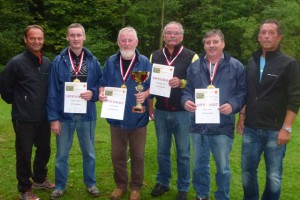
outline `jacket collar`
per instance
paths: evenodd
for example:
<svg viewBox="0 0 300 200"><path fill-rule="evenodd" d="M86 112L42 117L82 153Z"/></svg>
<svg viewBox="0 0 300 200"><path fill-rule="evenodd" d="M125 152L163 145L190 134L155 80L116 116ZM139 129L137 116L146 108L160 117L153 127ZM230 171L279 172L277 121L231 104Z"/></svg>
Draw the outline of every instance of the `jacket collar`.
<svg viewBox="0 0 300 200"><path fill-rule="evenodd" d="M89 58L93 56L93 55L87 48L83 47L84 54L88 57L89 57ZM68 56L68 50L69 46L65 48L60 54L62 56Z"/></svg>
<svg viewBox="0 0 300 200"><path fill-rule="evenodd" d="M169 51L168 48L166 46L164 47L166 56L167 56L167 58L173 59L177 54L179 51L182 45L183 44L179 44L175 46L174 49L173 53L171 56Z"/></svg>
<svg viewBox="0 0 300 200"><path fill-rule="evenodd" d="M27 57L29 57L30 60L37 64L39 64L39 58L29 50L26 48L25 52L24 52ZM42 54L41 55L42 57Z"/></svg>
<svg viewBox="0 0 300 200"><path fill-rule="evenodd" d="M267 60L276 56L281 53L281 50L279 46L275 51L270 51L266 52L266 60ZM260 62L260 58L263 52L262 53L262 49L258 50L252 54L253 58L254 58L255 62L259 64Z"/></svg>
<svg viewBox="0 0 300 200"><path fill-rule="evenodd" d="M228 52L224 51L223 52L223 57L224 55L223 59L224 61L229 62L231 58L230 54ZM202 61L203 60L206 59L206 53L204 53L206 52L202 53L200 57Z"/></svg>

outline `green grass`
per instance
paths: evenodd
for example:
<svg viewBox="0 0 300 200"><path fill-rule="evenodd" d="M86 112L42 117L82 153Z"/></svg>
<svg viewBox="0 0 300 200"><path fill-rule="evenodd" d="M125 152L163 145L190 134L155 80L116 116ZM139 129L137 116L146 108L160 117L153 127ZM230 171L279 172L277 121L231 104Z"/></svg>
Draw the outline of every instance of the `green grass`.
<svg viewBox="0 0 300 200"><path fill-rule="evenodd" d="M0 200L13 200L18 199L18 192L16 187L17 183L15 171L15 163L14 134L11 122L10 111L11 107L0 100L0 108L1 112L0 117ZM109 199L110 194L115 186L113 179L113 172L110 154L110 138L109 127L105 120L99 117L97 123L97 127L95 140L95 144L97 159L96 173L97 185L101 192L101 196L97 199ZM284 172L283 179L281 200L296 200L300 199L300 187L299 180L300 168L299 149L300 137L298 136L300 131L300 123L298 118L293 128L292 138L287 148L286 156L284 162ZM72 149L70 154L69 167L69 176L66 193L61 199L64 200L77 200L94 199L87 194L83 180L82 159L77 137L75 135ZM150 193L152 188L155 184L155 180L157 171L156 146L156 137L153 122L150 122L148 126L147 138L145 154L145 171L144 186L142 190L142 199L152 199ZM231 190L230 195L232 200L238 200L242 199L243 192L242 188L241 179L240 154L241 150L241 136L236 135L231 156L231 167L232 171ZM177 194L176 185L176 179L177 175L174 150L172 149L172 174L171 190L161 197L155 199L168 200L175 199ZM55 146L55 138L52 134L52 149L51 158L48 165L49 173L49 179L54 180L54 167L56 147ZM260 193L264 187L265 177L264 163L262 159L259 170ZM215 168L215 164L212 160L211 165L212 184L211 182L211 200L215 199L213 193L216 189L214 178ZM51 191L36 191L36 193L42 200L49 199ZM191 184L189 195L189 199L193 199L196 195ZM127 195L124 199L128 199L129 191ZM99 102L97 107L100 108Z"/></svg>

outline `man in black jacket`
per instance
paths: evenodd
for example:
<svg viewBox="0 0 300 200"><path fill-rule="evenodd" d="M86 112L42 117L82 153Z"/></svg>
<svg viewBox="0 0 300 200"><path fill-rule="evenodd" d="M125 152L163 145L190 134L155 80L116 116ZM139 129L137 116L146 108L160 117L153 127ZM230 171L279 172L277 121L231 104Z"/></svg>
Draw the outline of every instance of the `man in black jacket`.
<svg viewBox="0 0 300 200"><path fill-rule="evenodd" d="M283 167L283 160L286 149L286 145L289 141L292 130L292 125L298 112L300 104L300 67L298 62L294 59L282 53L279 47L279 43L282 38L282 30L277 20L267 20L261 24L258 37L262 49L255 52L249 60L246 72L247 74L248 93L246 107L240 112L240 116L237 128L240 133L243 133L242 152L242 178L244 193L244 200L255 200L259 199L259 194L257 178L257 171L261 155L263 152L266 166L266 183L264 191L262 195L262 200L279 200L280 196Z"/></svg>
<svg viewBox="0 0 300 200"><path fill-rule="evenodd" d="M50 61L42 55L41 51L44 43L44 32L43 28L37 25L29 25L24 32L24 41L26 45L26 50L22 53L16 56L8 62L1 76L1 96L4 101L12 105L12 120L16 138L15 140L16 156L16 170L18 182L17 186L20 193L20 200L38 200L39 198L32 192L32 188L45 189L50 189L54 188L54 184L50 183L46 180L47 174L47 166L50 156L50 125L47 119L46 110L47 88L48 76L50 68ZM31 159L33 145L36 149L33 165L33 173L31 169ZM32 177L33 184L30 179Z"/></svg>

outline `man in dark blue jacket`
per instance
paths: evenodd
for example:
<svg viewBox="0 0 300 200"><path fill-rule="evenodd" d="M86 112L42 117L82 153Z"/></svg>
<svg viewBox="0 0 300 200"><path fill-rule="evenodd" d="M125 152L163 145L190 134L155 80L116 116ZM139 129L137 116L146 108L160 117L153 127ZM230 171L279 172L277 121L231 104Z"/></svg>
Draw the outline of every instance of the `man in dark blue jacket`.
<svg viewBox="0 0 300 200"><path fill-rule="evenodd" d="M12 120L16 138L15 144L16 152L16 170L18 182L17 186L20 193L20 199L25 200L38 200L39 198L33 194L31 188L54 188L54 184L49 183L46 179L47 175L47 166L50 156L50 125L47 119L46 109L47 89L48 78L51 64L49 60L43 56L41 52L44 42L44 32L43 28L37 25L31 25L26 28L24 35L24 41L26 45L26 50L22 53L18 55L8 62L1 76L1 96L3 100L12 105ZM35 145L36 151L33 166L33 174L31 165L32 149ZM32 178L34 183L31 182L30 178Z"/></svg>
<svg viewBox="0 0 300 200"><path fill-rule="evenodd" d="M131 188L130 200L141 200L140 191L143 185L144 171L144 154L146 138L146 127L149 121L148 112L148 107L145 100L149 95L150 78L142 84L144 88L142 92L137 93L136 88L137 84L130 74L135 71L151 72L151 65L147 57L139 53L136 49L138 42L137 34L135 29L131 27L125 27L119 31L117 42L119 47L119 52L109 57L105 64L104 68L103 81L99 90L99 98L102 102L107 100L107 97L104 92L105 87L119 87L127 88L126 102L123 120L107 119L107 121L110 125L111 137L111 143L112 159L114 170L114 179L116 184L116 188L111 194L110 198L113 200L117 200L123 197L129 184L130 190ZM127 162L127 148L129 144L131 163L131 177L130 182L128 177ZM145 112L136 113L132 111L133 106L135 106L136 102L141 103L145 108Z"/></svg>
<svg viewBox="0 0 300 200"><path fill-rule="evenodd" d="M100 64L95 56L87 49L82 45L86 37L84 28L81 24L75 23L69 26L67 30L67 39L69 43L69 47L65 48L53 61L49 81L49 86L47 107L48 111L48 118L51 123L51 129L56 135L56 140L57 150L55 166L55 178L56 186L51 195L51 199L56 199L63 195L66 188L68 173L68 165L69 153L71 149L75 130L76 130L83 158L83 164L84 182L89 193L93 196L99 196L99 191L96 186L95 171L95 160L94 139L97 113L95 104L98 100L98 89L100 81L102 77L102 72ZM81 83L86 86L86 90L80 93L79 99L86 101L86 111L65 111L67 106L64 103L66 99L65 91L66 93L65 84L69 82Z"/></svg>
<svg viewBox="0 0 300 200"><path fill-rule="evenodd" d="M219 30L213 30L206 33L203 39L204 48L205 52L198 61L190 65L187 76L187 85L183 92L182 103L185 109L191 112L195 112L197 108L195 101L195 89L205 89L210 90L215 88L219 88L219 107L220 123L205 123L195 124L195 115L193 115L191 128L194 151L193 185L197 195L196 200L205 200L209 199L210 187L210 152L212 152L217 167L216 180L217 190L214 197L218 200L229 200L230 182L231 176L229 155L231 151L234 135L235 113L239 112L243 106L246 100L246 77L243 65L239 61L232 57L227 53L223 51L225 45L223 33Z"/></svg>

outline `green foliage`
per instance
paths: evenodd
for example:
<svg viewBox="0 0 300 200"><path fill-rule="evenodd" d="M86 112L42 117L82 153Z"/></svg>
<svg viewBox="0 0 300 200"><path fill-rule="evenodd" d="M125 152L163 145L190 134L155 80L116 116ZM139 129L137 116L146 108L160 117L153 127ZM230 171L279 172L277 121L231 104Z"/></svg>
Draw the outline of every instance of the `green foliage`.
<svg viewBox="0 0 300 200"><path fill-rule="evenodd" d="M0 48L0 65L5 65L7 61L17 54L23 50L23 36L24 28L32 21L34 21L34 15L28 15L28 11L31 1L23 1L11 0L13 1L0 0L0 39L1 43Z"/></svg>
<svg viewBox="0 0 300 200"><path fill-rule="evenodd" d="M115 41L111 41L107 38L109 38L111 34L104 29L100 27L96 27L94 28L90 28L87 33L85 45L100 61L101 62L101 66L104 66L104 63L107 58L113 53L110 52L117 52L117 48L116 39Z"/></svg>
<svg viewBox="0 0 300 200"><path fill-rule="evenodd" d="M263 15L267 18L271 18L280 19L281 24L283 29L283 39L281 43L281 46L286 53L300 60L300 19L300 4L299 0L295 0L293 1L287 2L284 0L275 0L275 3L273 7L268 7L263 11Z"/></svg>
<svg viewBox="0 0 300 200"><path fill-rule="evenodd" d="M246 63L251 53L259 48L257 40L257 32L260 22L267 18L274 18L280 20L285 31L281 46L286 53L300 60L300 5L299 0L265 0L261 1L235 0L224 1L220 0L146 0L142 1L132 0L20 0L0 0L0 38L2 42L0 46L0 65L4 65L7 61L24 49L23 36L23 31L26 26L34 23L42 25L45 29L45 39L44 52L51 60L68 45L65 36L67 26L75 22L82 23L86 29L87 39L86 44L103 64L108 56L115 53L118 49L116 42L118 30L125 26L131 25L138 31L139 43L138 48L143 55L149 55L161 46L160 40L162 35L161 23L165 24L171 21L180 21L185 28L184 45L198 53L203 52L202 37L205 32L211 29L221 29L225 36L226 45L225 49L242 62Z"/></svg>

